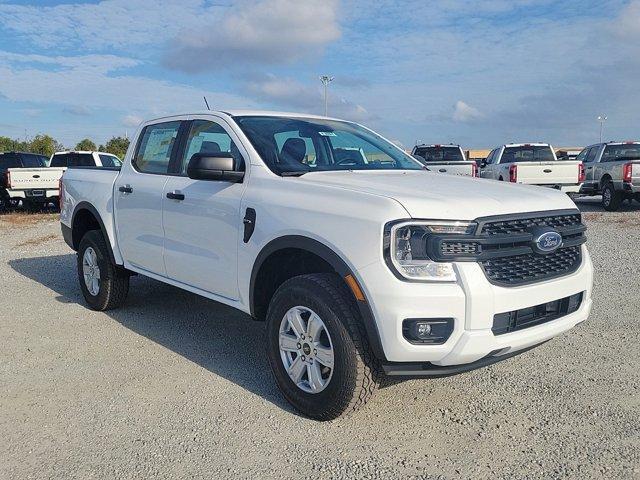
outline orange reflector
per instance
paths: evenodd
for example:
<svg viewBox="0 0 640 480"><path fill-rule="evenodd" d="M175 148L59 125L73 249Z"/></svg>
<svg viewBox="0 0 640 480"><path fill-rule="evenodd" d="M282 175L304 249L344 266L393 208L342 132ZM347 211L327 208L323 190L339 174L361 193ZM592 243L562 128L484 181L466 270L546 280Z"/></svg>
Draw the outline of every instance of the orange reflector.
<svg viewBox="0 0 640 480"><path fill-rule="evenodd" d="M344 278L354 295L358 301L365 302L365 298L357 282L351 274L347 274Z"/></svg>

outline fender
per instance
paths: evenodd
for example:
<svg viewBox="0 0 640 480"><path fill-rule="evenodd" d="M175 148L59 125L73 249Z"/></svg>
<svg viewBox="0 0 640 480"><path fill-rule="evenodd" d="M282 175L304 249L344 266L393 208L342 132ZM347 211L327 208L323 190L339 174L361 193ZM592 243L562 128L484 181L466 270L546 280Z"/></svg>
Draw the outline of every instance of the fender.
<svg viewBox="0 0 640 480"><path fill-rule="evenodd" d="M70 228L61 223L65 242L75 251L77 251L80 239L73 239L73 227L75 223L76 216L80 211L85 210L89 211L96 219L99 225L102 234L108 247L109 256L114 265L119 265L116 261L111 247L111 243L101 216L95 207L90 203L86 201L83 201L78 203L74 209L71 220L72 227Z"/></svg>
<svg viewBox="0 0 640 480"><path fill-rule="evenodd" d="M343 278L348 275L357 278L344 260L329 247L318 241L307 237L295 235L290 235L277 238L266 244L257 256L252 270L250 282L250 312L253 317L255 310L255 302L254 295L256 278L264 261L274 252L288 248L294 248L307 251L316 255L324 260ZM359 301L354 299L360 313L369 342L375 356L382 361L386 361L376 322L369 303L365 296L365 301Z"/></svg>

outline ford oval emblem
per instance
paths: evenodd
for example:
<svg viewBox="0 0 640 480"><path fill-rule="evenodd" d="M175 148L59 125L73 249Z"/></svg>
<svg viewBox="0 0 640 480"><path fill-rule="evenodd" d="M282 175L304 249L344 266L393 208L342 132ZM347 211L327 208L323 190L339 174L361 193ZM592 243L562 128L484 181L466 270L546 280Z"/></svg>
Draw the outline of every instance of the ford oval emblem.
<svg viewBox="0 0 640 480"><path fill-rule="evenodd" d="M547 253L553 252L561 246L563 241L562 237L558 232L554 231L548 231L541 234L534 238L534 242L536 247L540 252Z"/></svg>

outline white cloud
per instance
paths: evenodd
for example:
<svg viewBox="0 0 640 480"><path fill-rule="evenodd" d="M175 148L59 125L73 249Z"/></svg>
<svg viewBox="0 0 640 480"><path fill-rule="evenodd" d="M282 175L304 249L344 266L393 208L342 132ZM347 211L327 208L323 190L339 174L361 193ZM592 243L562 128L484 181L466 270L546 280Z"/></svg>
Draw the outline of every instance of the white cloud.
<svg viewBox="0 0 640 480"><path fill-rule="evenodd" d="M273 75L255 75L245 83L246 92L260 101L280 107L289 108L305 113L324 114L324 105L323 92L319 80L315 87L290 78L280 78ZM328 98L328 115L356 121L364 121L374 117L362 106L344 98L338 95L330 88Z"/></svg>
<svg viewBox="0 0 640 480"><path fill-rule="evenodd" d="M169 67L189 72L228 69L249 63L280 64L303 58L308 59L319 52L329 43L340 37L340 31L337 19L338 0L325 0L321 2L308 2L296 0L263 0L259 2L241 2L238 6L231 9L221 18L217 13L202 16L199 23L183 30L172 40L165 62Z"/></svg>
<svg viewBox="0 0 640 480"><path fill-rule="evenodd" d="M141 116L133 114L127 114L129 115L125 115L122 119L122 125L128 127L136 127L142 123L144 119Z"/></svg>
<svg viewBox="0 0 640 480"><path fill-rule="evenodd" d="M197 20L204 11L222 10L218 6L206 8L201 0L164 0L160 2L153 0L106 0L96 4L66 4L51 6L0 4L0 24L6 29L17 33L40 47L55 49L78 47L85 49L103 50L109 48L131 49L137 46L161 43L175 34L181 29Z"/></svg>
<svg viewBox="0 0 640 480"><path fill-rule="evenodd" d="M10 55L0 52L0 94L11 101L61 105L66 106L80 106L84 109L98 110L102 109L139 112L146 115L155 115L185 110L203 110L202 98L205 94L210 102L230 108L253 107L253 102L243 96L222 92L213 92L167 81L131 75L117 75L112 72L128 61L122 60L101 56L53 57L29 56L27 63L23 65L18 62L6 62ZM109 62L116 66L110 68ZM51 71L51 65L56 67Z"/></svg>
<svg viewBox="0 0 640 480"><path fill-rule="evenodd" d="M453 114L452 115L452 119L457 122L468 122L482 118L483 114L477 109L469 105L462 100L458 100L455 105Z"/></svg>

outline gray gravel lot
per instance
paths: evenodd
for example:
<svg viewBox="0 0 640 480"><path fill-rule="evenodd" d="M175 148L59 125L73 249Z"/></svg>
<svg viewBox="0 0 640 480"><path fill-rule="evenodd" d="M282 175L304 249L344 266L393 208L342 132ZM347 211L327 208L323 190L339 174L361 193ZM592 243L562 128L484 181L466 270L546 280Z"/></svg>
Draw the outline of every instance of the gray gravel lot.
<svg viewBox="0 0 640 480"><path fill-rule="evenodd" d="M640 325L638 301L640 290L640 209L637 203L616 214L601 211L595 199L578 202L587 217L590 250L596 267L595 303L590 320L563 336L508 362L447 379L409 381L383 389L363 411L345 420L319 424L296 415L280 395L271 378L262 345L264 326L231 309L144 277L134 277L126 307L106 314L85 309L76 278L74 256L60 238L57 216L0 217L0 478L217 478L223 477L293 478L640 478Z"/></svg>

